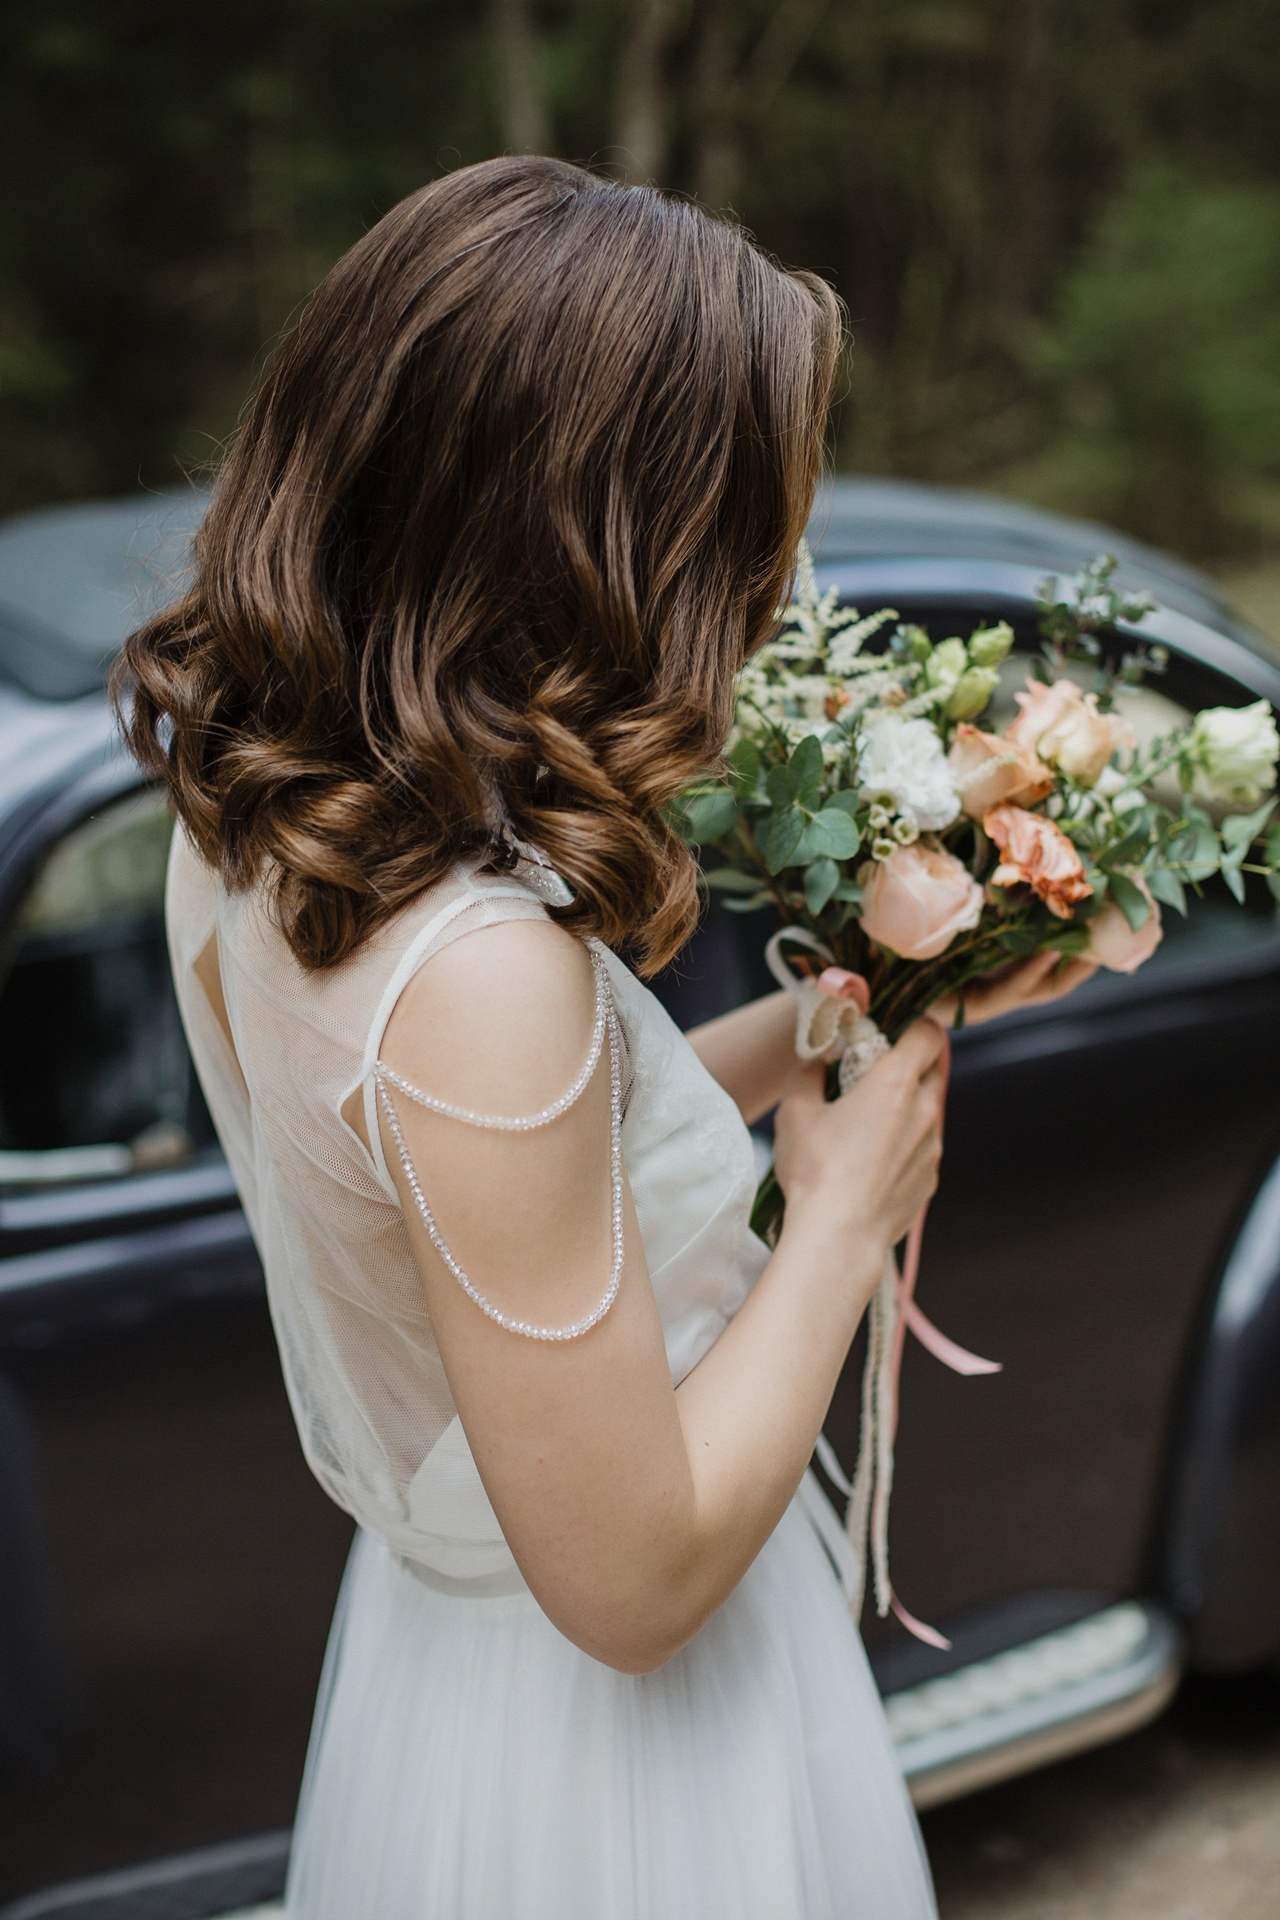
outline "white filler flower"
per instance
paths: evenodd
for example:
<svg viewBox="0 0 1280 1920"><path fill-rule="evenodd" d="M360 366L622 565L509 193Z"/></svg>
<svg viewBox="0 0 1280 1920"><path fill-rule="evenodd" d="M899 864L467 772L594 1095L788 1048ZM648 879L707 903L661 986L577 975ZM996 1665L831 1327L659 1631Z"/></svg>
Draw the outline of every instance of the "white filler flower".
<svg viewBox="0 0 1280 1920"><path fill-rule="evenodd" d="M904 718L889 710L869 713L860 729L858 778L865 796L892 796L896 812L921 831L939 830L950 824L960 812L960 802L937 730L929 721L921 718Z"/></svg>
<svg viewBox="0 0 1280 1920"><path fill-rule="evenodd" d="M1263 699L1241 709L1214 708L1196 714L1185 749L1184 763L1192 775L1194 790L1201 798L1245 806L1253 805L1275 786L1280 742L1269 701Z"/></svg>

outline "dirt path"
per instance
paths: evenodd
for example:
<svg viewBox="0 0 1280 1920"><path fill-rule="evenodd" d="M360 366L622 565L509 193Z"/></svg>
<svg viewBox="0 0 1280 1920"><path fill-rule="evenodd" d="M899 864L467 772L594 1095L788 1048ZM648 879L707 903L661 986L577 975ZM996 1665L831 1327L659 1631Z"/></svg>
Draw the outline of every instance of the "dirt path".
<svg viewBox="0 0 1280 1920"><path fill-rule="evenodd" d="M1280 1684L1252 1679L1188 1683L1170 1711L1152 1727L1121 1743L929 1814L922 1821L935 1872L942 1920L1178 1920L1280 1920Z"/></svg>

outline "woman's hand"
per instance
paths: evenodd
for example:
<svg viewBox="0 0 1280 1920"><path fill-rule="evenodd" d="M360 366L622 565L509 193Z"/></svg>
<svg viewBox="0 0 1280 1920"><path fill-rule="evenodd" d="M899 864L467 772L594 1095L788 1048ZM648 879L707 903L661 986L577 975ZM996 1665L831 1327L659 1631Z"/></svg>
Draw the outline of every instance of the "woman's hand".
<svg viewBox="0 0 1280 1920"><path fill-rule="evenodd" d="M802 1088L781 1103L777 1114L775 1168L787 1200L787 1226L813 1220L851 1242L871 1243L880 1255L902 1237L937 1186L948 1038L937 1022L923 1019L915 1024L848 1094L830 1103L823 1098L824 1070L819 1064L806 1071Z"/></svg>
<svg viewBox="0 0 1280 1920"><path fill-rule="evenodd" d="M981 1024L1005 1014L1048 1003L1064 997L1097 973L1096 963L1083 959L1066 959L1054 952L1043 952L991 975L967 984L961 996L950 994L929 1009L929 1018L948 1028L954 1026L959 998L963 999L965 1025Z"/></svg>

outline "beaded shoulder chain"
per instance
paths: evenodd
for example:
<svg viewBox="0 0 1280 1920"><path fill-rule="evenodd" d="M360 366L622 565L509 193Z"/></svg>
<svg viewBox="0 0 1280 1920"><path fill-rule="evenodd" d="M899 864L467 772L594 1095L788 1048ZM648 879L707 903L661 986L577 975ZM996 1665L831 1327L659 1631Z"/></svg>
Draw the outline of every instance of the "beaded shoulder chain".
<svg viewBox="0 0 1280 1920"><path fill-rule="evenodd" d="M619 1025L599 944L591 941L588 945L595 981L595 1020L586 1063L568 1091L552 1104L533 1115L515 1117L483 1114L437 1099L414 1086L378 1060L373 1068L379 1100L409 1188L431 1242L465 1293L490 1319L508 1331L539 1341L561 1341L582 1337L606 1315L618 1295L624 1255L623 1216L623 1166L621 1145L622 1089ZM423 1107L465 1124L489 1130L528 1131L546 1126L569 1110L581 1098L595 1071L607 1034L610 1065L610 1142L612 1261L609 1282L603 1297L587 1315L564 1327L546 1327L511 1318L498 1309L475 1285L444 1240L411 1159L390 1090L393 1086Z"/></svg>

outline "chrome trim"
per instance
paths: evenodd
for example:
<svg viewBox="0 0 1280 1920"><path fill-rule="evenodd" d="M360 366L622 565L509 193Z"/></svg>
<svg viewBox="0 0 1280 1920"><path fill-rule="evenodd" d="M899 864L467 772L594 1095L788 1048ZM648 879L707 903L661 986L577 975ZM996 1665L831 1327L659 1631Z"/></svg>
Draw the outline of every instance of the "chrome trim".
<svg viewBox="0 0 1280 1920"><path fill-rule="evenodd" d="M1181 1669L1180 1642L1174 1623L1158 1606L1128 1602L1091 1615L1057 1631L888 1697L884 1705L903 1770L916 1807L930 1806L1122 1735L1158 1714L1176 1688Z"/></svg>

